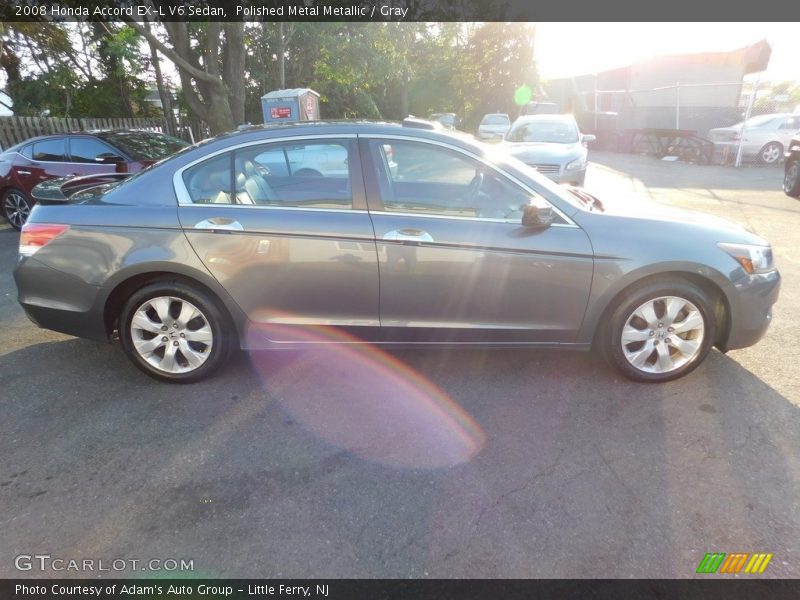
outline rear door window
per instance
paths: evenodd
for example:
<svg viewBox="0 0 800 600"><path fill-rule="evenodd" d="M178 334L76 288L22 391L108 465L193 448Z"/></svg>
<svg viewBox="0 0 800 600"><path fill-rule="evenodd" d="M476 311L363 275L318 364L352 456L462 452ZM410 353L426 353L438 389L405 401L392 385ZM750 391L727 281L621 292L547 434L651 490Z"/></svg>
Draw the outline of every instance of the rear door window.
<svg viewBox="0 0 800 600"><path fill-rule="evenodd" d="M119 154L113 151L110 147L97 140L87 137L74 137L69 140L71 162L92 163L97 163L96 157L103 154Z"/></svg>
<svg viewBox="0 0 800 600"><path fill-rule="evenodd" d="M32 159L37 161L56 162L63 162L66 160L65 151L65 142L64 138L51 139L38 141L33 144L32 155Z"/></svg>

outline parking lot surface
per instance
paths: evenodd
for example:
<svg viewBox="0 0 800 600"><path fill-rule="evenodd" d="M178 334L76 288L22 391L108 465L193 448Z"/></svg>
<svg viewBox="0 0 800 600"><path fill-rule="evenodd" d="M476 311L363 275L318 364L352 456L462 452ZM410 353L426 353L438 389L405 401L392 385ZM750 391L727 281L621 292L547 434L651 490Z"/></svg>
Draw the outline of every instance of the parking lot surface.
<svg viewBox="0 0 800 600"><path fill-rule="evenodd" d="M716 351L690 376L661 386L629 383L591 354L532 351L383 351L373 348L237 356L217 377L202 383L181 386L156 383L130 365L117 345L96 343L36 329L18 308L12 274L19 235L5 227L0 233L0 577L106 576L110 573L16 570L17 555L47 554L64 559L191 560L197 577L692 577L706 551L775 553L764 577L800 577L800 317L800 203L780 193L781 169L698 166L593 152L585 187L595 193L694 208L739 222L771 241L784 283L770 332L757 346L724 355Z"/></svg>

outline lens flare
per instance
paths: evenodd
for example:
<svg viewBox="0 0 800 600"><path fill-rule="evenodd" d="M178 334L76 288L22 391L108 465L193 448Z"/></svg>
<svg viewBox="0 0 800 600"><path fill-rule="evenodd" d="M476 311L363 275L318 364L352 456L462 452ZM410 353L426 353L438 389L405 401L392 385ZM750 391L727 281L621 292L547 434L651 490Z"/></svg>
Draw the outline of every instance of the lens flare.
<svg viewBox="0 0 800 600"><path fill-rule="evenodd" d="M514 95L514 100L515 104L519 106L523 106L527 104L531 100L532 96L532 91L530 87L526 85L522 85L515 90Z"/></svg>
<svg viewBox="0 0 800 600"><path fill-rule="evenodd" d="M483 448L485 437L482 429L452 398L425 377L392 355L373 345L359 343L359 339L327 326L290 327L271 323L252 324L249 335L265 336L272 340L292 339L293 347L308 345L308 350L251 353L251 360L267 391L306 429L328 443L347 450L364 459L395 467L429 469L446 468L467 462Z"/></svg>

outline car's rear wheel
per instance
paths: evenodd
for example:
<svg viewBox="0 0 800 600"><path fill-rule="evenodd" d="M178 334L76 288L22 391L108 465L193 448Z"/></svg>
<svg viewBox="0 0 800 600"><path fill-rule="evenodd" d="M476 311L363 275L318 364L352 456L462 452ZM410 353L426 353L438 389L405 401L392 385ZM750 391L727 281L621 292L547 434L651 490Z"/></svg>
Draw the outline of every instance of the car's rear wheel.
<svg viewBox="0 0 800 600"><path fill-rule="evenodd" d="M214 299L205 292L180 282L172 281L151 284L134 293L124 306L120 315L119 332L123 348L130 359L137 367L152 377L169 382L190 382L197 381L212 374L228 359L233 343L232 328L226 315Z"/></svg>
<svg viewBox="0 0 800 600"><path fill-rule="evenodd" d="M783 185L784 192L791 197L800 198L800 160L796 159L786 165L785 175Z"/></svg>
<svg viewBox="0 0 800 600"><path fill-rule="evenodd" d="M716 322L709 298L705 291L687 281L677 280L656 281L633 290L622 299L612 314L608 325L603 332L606 357L619 371L633 380L647 382L663 382L686 375L703 361L712 347L716 334Z"/></svg>
<svg viewBox="0 0 800 600"><path fill-rule="evenodd" d="M20 230L27 220L30 214L33 204L31 200L21 191L17 189L11 188L4 193L2 199L3 215L11 226L16 230Z"/></svg>
<svg viewBox="0 0 800 600"><path fill-rule="evenodd" d="M759 152L759 158L762 163L767 164L774 164L779 161L783 154L783 148L781 144L777 142L770 142L763 147Z"/></svg>

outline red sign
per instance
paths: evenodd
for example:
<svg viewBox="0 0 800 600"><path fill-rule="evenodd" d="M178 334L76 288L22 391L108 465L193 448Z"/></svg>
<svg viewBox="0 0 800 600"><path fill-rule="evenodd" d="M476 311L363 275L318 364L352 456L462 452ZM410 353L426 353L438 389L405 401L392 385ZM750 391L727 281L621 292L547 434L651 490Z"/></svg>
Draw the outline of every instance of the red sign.
<svg viewBox="0 0 800 600"><path fill-rule="evenodd" d="M291 107L271 107L270 110L270 115L272 119L291 118Z"/></svg>

